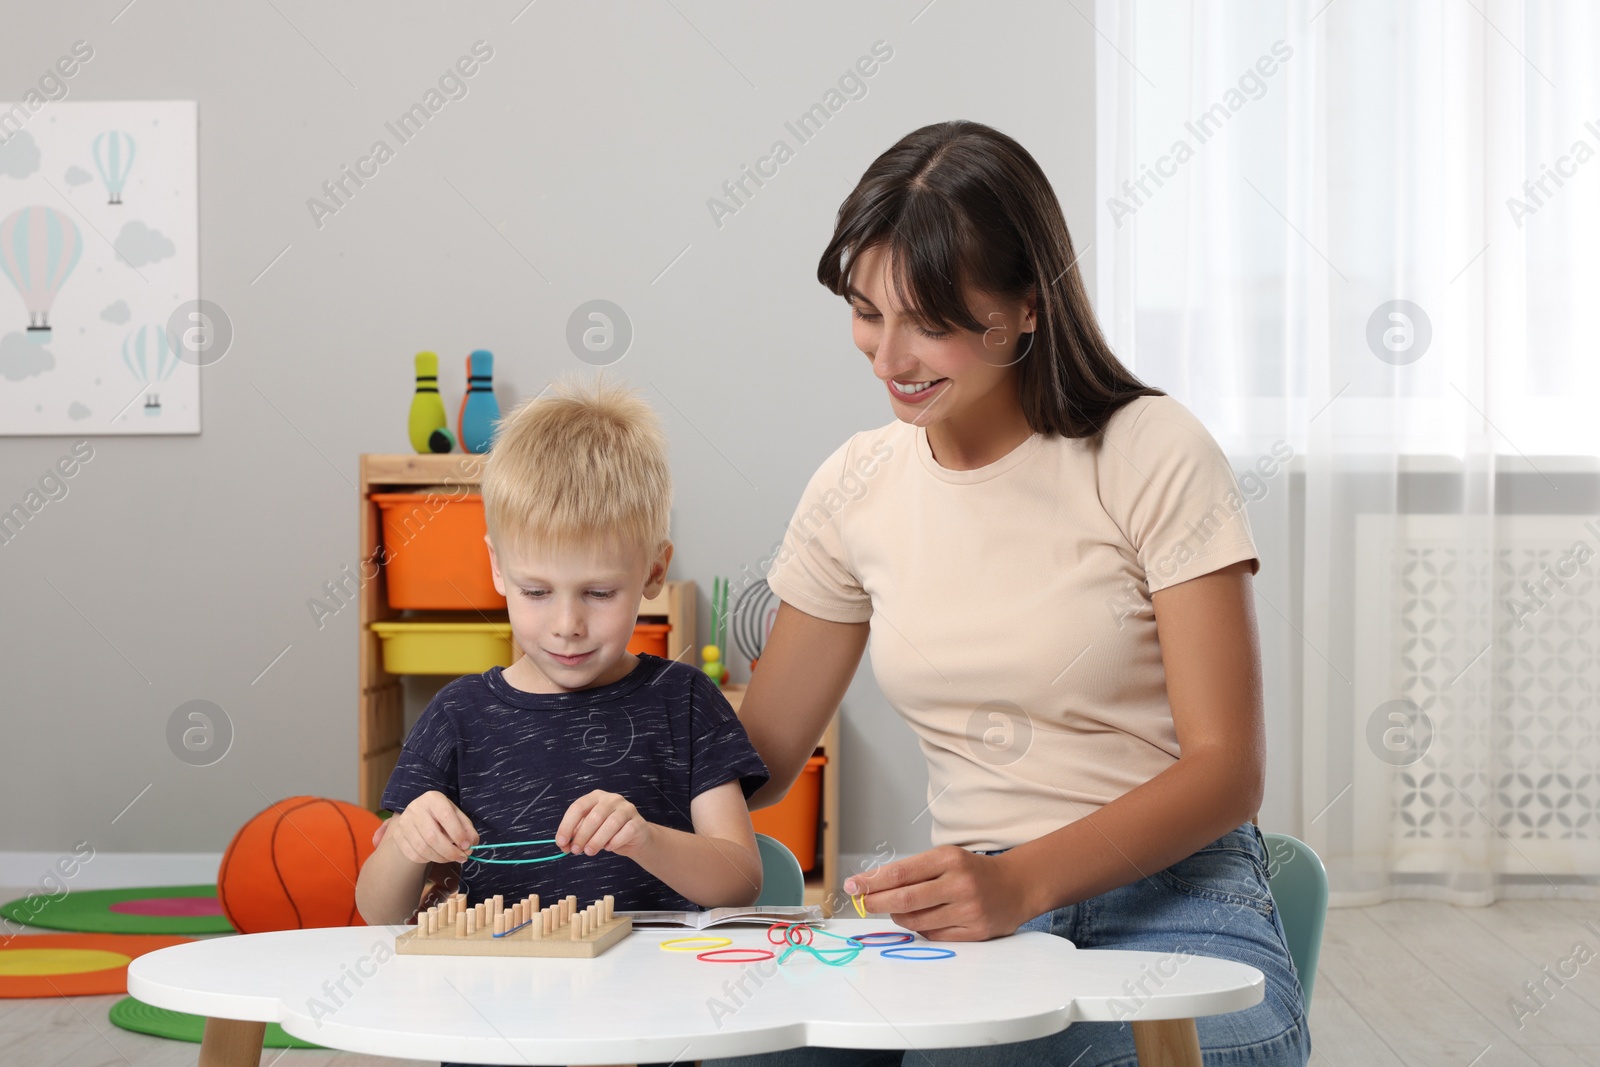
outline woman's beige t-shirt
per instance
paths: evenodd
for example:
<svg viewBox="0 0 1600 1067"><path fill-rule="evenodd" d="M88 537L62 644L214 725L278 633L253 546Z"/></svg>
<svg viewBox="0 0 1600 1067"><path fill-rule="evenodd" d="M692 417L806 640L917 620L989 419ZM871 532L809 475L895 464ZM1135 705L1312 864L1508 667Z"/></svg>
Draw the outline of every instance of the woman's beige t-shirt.
<svg viewBox="0 0 1600 1067"><path fill-rule="evenodd" d="M917 734L928 765L933 842L980 850L1015 847L1083 817L1170 766L1179 755L1155 625L1151 593L1243 559L1260 568L1238 484L1224 453L1201 423L1178 400L1139 396L1117 411L1099 441L1035 434L1008 454L981 469L949 470L936 463L923 428L899 421L855 435L823 462L807 486L767 577L777 596L808 614L839 622L871 621L870 659L879 688Z"/></svg>

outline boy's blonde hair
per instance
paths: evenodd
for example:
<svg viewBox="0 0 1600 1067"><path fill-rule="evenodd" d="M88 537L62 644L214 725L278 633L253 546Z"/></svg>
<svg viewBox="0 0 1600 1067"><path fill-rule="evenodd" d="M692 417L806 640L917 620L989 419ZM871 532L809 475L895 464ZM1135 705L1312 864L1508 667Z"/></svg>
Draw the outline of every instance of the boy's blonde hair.
<svg viewBox="0 0 1600 1067"><path fill-rule="evenodd" d="M556 382L502 420L484 467L481 484L488 531L497 552L535 547L556 551L598 542L619 549L654 553L669 536L672 489L666 438L656 414L645 399L622 384L597 378L591 388L574 375Z"/></svg>

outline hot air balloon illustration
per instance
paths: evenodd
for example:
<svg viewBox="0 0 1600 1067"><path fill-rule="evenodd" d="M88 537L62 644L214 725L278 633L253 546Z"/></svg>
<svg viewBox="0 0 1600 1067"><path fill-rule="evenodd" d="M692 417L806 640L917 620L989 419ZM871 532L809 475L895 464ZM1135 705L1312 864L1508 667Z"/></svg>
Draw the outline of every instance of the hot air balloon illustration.
<svg viewBox="0 0 1600 1067"><path fill-rule="evenodd" d="M82 242L78 228L70 218L50 206L36 205L19 209L0 222L0 267L20 293L29 313L28 336L41 343L51 340L49 312L60 287L73 270L82 252Z"/></svg>
<svg viewBox="0 0 1600 1067"><path fill-rule="evenodd" d="M135 156L135 144L132 136L122 131L112 130L97 135L92 144L92 153L96 166L109 194L108 204L122 204L121 194Z"/></svg>
<svg viewBox="0 0 1600 1067"><path fill-rule="evenodd" d="M161 415L160 399L154 388L172 374L179 360L164 325L146 324L126 335L122 344L122 356L124 363L136 379L147 384L151 389L146 395L144 409L147 416Z"/></svg>

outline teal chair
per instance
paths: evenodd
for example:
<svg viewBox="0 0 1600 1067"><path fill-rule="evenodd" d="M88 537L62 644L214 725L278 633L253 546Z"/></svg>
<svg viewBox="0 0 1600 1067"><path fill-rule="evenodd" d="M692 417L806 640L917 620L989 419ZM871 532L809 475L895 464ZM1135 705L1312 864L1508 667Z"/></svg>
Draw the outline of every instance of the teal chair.
<svg viewBox="0 0 1600 1067"><path fill-rule="evenodd" d="M1309 1013L1329 898L1327 874L1321 860L1310 846L1292 836L1262 831L1268 853L1269 886L1287 937L1288 947L1301 984L1305 1008Z"/></svg>
<svg viewBox="0 0 1600 1067"><path fill-rule="evenodd" d="M760 833L755 833L763 869L763 886L756 904L760 906L798 906L804 903L804 875L798 861L786 846L774 838Z"/></svg>

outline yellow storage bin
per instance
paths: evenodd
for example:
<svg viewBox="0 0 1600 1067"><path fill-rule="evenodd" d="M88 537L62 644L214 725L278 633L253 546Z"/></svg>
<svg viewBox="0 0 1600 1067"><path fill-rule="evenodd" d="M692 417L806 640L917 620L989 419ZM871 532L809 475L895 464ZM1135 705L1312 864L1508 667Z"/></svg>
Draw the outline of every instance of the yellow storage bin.
<svg viewBox="0 0 1600 1067"><path fill-rule="evenodd" d="M514 661L516 654L510 622L462 621L391 621L370 623L371 630L381 639L384 670L394 674L430 674L461 675L481 673L494 666L509 667Z"/></svg>

